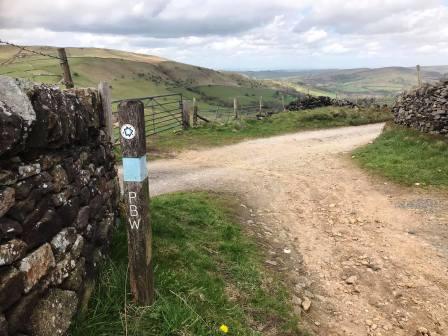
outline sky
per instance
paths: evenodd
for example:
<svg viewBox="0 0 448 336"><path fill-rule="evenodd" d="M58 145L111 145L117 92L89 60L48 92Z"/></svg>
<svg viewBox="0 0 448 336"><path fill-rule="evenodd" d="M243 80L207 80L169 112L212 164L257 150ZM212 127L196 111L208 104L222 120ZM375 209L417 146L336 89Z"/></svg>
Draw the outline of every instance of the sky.
<svg viewBox="0 0 448 336"><path fill-rule="evenodd" d="M341 68L430 65L448 65L448 0L242 0L238 1L222 0L0 0L0 39L24 45L45 45L67 47L95 47L117 49L161 56L173 60L217 69L242 70Z"/></svg>

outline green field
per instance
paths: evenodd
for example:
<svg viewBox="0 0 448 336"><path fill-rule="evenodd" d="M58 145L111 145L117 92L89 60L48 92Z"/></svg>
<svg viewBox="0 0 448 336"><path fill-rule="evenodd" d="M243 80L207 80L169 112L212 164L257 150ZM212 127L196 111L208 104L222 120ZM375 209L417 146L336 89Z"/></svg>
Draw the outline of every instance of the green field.
<svg viewBox="0 0 448 336"><path fill-rule="evenodd" d="M447 138L433 136L421 133L417 131L396 126L388 127L372 144L359 149L354 152L354 158L361 166L374 173L390 179L393 181L409 185L448 187L448 142Z"/></svg>
<svg viewBox="0 0 448 336"><path fill-rule="evenodd" d="M259 96L264 95L267 104L281 105L281 98L277 93L282 87L272 87L265 83L234 73L217 71L201 67L179 63L152 56L105 49L85 48L67 48L67 53L75 86L81 87L96 87L101 80L107 80L111 85L113 99L134 98L151 96L172 93L183 93L188 100L196 97L202 109L217 105L230 106L234 97L241 97L242 102L258 103ZM58 60L25 52L13 57L19 49L6 46L0 46L0 75L24 78L37 82L55 84L61 81L61 72ZM55 56L56 52L55 48L45 47L33 47L31 49Z"/></svg>
<svg viewBox="0 0 448 336"><path fill-rule="evenodd" d="M74 336L131 335L136 336L191 335L200 336L225 335L219 329L224 323L228 328L228 335L253 336L267 334L282 336L294 336L307 335L301 329L290 302L290 293L276 271L266 267L263 261L264 252L246 233L245 228L240 225L239 202L232 196L201 193L177 193L153 198L151 204L153 230L156 301L151 307L138 307L132 303L127 276L127 243L124 225L120 226L114 237L111 254L102 265L95 291L87 308L73 326L70 334Z"/></svg>
<svg viewBox="0 0 448 336"><path fill-rule="evenodd" d="M202 97L207 103L207 99L214 101L220 101L220 105L232 107L233 105L233 98L237 98L238 102L242 107L247 106L258 106L261 97L262 100L262 104L267 107L273 106L280 107L282 100L282 92L268 88L243 88L224 86L216 86L208 85L206 86L200 86L193 88L192 92L198 94L200 99ZM286 105L297 97L284 94L284 100Z"/></svg>
<svg viewBox="0 0 448 336"><path fill-rule="evenodd" d="M335 69L313 70L242 72L242 73L252 78L270 80L274 80L289 84L293 87L302 92L309 89L320 94L329 96L338 94L339 98L346 96L351 99L366 97L377 97L385 102L392 102L395 95L405 90L409 90L417 85L417 76L415 68L397 67L385 67L386 68ZM440 79L444 74L448 73L448 66L434 66L428 67L422 66L422 78L424 82L434 82Z"/></svg>

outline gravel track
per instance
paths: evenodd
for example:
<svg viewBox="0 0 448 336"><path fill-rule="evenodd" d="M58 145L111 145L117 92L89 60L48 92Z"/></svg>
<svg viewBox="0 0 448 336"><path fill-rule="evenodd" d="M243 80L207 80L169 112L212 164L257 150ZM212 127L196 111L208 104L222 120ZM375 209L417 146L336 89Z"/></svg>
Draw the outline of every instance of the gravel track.
<svg viewBox="0 0 448 336"><path fill-rule="evenodd" d="M373 140L382 131L383 123L363 126L311 131L248 141L234 145L204 150L183 152L174 159L153 161L149 164L151 196L182 190L205 190L235 193L254 212L253 219L249 221L276 243L285 246L287 253L275 256L276 260L287 259L294 265L289 272L296 295L296 305L310 298L312 306L304 315L305 323L318 335L404 335L424 335L425 328L433 335L448 335L448 198L446 193L398 186L368 175L351 161L350 151Z"/></svg>

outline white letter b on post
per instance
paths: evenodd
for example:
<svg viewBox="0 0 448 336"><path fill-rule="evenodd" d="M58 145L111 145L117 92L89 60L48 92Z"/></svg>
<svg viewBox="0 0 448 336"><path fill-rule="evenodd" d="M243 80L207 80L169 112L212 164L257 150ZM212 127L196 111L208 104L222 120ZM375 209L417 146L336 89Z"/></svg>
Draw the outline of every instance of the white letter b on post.
<svg viewBox="0 0 448 336"><path fill-rule="evenodd" d="M138 215L138 210L136 205L130 205L129 208L130 212L130 216L133 217L137 217Z"/></svg>

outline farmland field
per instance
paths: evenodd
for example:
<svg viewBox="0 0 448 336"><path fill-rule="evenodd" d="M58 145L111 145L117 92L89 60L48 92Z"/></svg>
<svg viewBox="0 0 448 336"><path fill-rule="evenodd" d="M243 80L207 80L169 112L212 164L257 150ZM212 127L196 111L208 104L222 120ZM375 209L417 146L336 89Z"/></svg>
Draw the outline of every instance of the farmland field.
<svg viewBox="0 0 448 336"><path fill-rule="evenodd" d="M359 96L378 97L391 101L395 95L402 91L411 89L417 85L417 76L415 68L397 67L385 67L383 68L338 69L306 70L243 72L242 73L254 79L274 80L278 82L287 83L299 91L316 90L324 95L333 96L337 94L340 96L346 96L354 98ZM443 77L448 71L448 66L434 66L430 67L422 67L422 81L431 83L436 81Z"/></svg>
<svg viewBox="0 0 448 336"><path fill-rule="evenodd" d="M87 48L67 48L72 75L75 85L79 87L96 87L101 80L108 81L111 86L113 99L134 98L173 93L183 93L187 99L197 98L200 106L205 107L212 105L232 106L234 96L240 98L242 103L258 103L259 96L263 95L265 103L281 105L281 98L278 92L283 88L279 85L273 87L263 82L251 79L235 73L216 71L210 69L169 61L158 57L105 49ZM20 53L17 57L13 57L17 49L5 46L0 46L0 75L4 75L28 79L37 82L55 84L61 82L61 72L58 60L28 53ZM56 56L55 48L45 47L32 47L38 51ZM286 101L292 100L293 96L286 96Z"/></svg>

